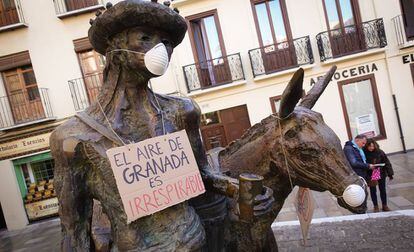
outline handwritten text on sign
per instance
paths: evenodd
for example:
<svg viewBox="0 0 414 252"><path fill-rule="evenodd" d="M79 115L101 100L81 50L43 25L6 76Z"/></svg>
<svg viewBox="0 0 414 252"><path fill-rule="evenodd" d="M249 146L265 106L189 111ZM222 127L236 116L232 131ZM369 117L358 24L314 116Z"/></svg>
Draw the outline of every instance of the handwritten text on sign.
<svg viewBox="0 0 414 252"><path fill-rule="evenodd" d="M129 223L141 217L160 211L201 194L205 192L205 190L191 146L185 130L145 140L138 143L110 149L106 152L111 164L119 191L127 217L128 224Z"/></svg>

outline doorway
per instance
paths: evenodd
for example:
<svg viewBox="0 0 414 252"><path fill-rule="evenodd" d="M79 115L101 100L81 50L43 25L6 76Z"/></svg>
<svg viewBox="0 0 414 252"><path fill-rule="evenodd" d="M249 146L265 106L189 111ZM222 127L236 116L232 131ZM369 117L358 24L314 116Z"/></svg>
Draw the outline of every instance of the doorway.
<svg viewBox="0 0 414 252"><path fill-rule="evenodd" d="M213 10L190 17L187 18L190 24L189 29L190 38L196 63L197 73L199 77L201 89L205 88L228 83L232 81L232 78L228 60L226 54L223 38L218 18L217 11Z"/></svg>
<svg viewBox="0 0 414 252"><path fill-rule="evenodd" d="M0 230L5 229L7 228L3 212L2 207L0 202Z"/></svg>
<svg viewBox="0 0 414 252"><path fill-rule="evenodd" d="M201 131L204 145L207 150L218 147L224 147L231 142L241 137L247 129L251 126L246 104L239 106L221 110L208 113L202 115L201 124Z"/></svg>

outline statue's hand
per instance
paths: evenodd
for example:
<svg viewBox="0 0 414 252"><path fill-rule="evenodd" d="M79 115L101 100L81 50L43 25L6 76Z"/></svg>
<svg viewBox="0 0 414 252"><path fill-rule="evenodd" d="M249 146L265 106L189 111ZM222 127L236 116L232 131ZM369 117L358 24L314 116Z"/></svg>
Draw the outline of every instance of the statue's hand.
<svg viewBox="0 0 414 252"><path fill-rule="evenodd" d="M253 207L254 212L254 216L259 217L268 213L272 210L273 202L274 204L273 190L269 188L264 186L263 189L263 193L256 196L254 200L254 209Z"/></svg>

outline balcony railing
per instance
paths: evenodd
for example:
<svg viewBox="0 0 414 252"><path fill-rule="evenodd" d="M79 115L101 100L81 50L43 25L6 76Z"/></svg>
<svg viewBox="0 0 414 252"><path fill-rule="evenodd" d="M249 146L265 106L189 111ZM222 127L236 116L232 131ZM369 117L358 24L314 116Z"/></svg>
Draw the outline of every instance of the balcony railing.
<svg viewBox="0 0 414 252"><path fill-rule="evenodd" d="M360 24L347 26L340 28L320 33L316 37L318 47L321 61L324 61L328 59L340 57L376 48L382 48L387 45L387 41L385 33L383 19L377 19L365 22Z"/></svg>
<svg viewBox="0 0 414 252"><path fill-rule="evenodd" d="M42 88L31 88L26 91L22 91L16 92L8 96L0 97L0 129L3 130L17 126L32 123L39 121L50 119L54 119L53 113L50 102L49 98L48 89Z"/></svg>
<svg viewBox="0 0 414 252"><path fill-rule="evenodd" d="M90 75L84 77L71 80L68 81L69 86L72 98L74 105L76 111L81 111L85 109L92 103L96 100L103 82L103 78L102 73Z"/></svg>
<svg viewBox="0 0 414 252"><path fill-rule="evenodd" d="M268 74L307 64L312 64L314 61L310 40L308 36L292 40L275 44L269 45L254 49L249 50L249 55L254 77L265 74Z"/></svg>
<svg viewBox="0 0 414 252"><path fill-rule="evenodd" d="M205 89L230 83L240 80L244 80L245 78L243 67L240 55L239 53L234 54L205 61L185 66L183 66L183 70L186 82L187 88L189 93L199 90Z"/></svg>
<svg viewBox="0 0 414 252"><path fill-rule="evenodd" d="M0 0L0 31L15 28L19 24L24 25L24 18L20 2L20 0Z"/></svg>
<svg viewBox="0 0 414 252"><path fill-rule="evenodd" d="M397 17L392 18L392 23L393 21L396 37L398 46L400 47L404 47L414 45L414 36L409 38L407 36L407 29L405 23L404 25L403 16L401 15L395 16Z"/></svg>
<svg viewBox="0 0 414 252"><path fill-rule="evenodd" d="M60 18L80 14L86 12L92 11L104 7L104 1L102 0L53 0L57 16Z"/></svg>

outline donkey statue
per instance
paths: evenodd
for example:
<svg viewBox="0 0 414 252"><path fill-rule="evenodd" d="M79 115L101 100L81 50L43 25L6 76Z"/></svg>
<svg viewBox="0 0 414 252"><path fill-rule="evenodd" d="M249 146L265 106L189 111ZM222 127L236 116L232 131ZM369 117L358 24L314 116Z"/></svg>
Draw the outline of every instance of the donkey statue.
<svg viewBox="0 0 414 252"><path fill-rule="evenodd" d="M273 190L274 201L271 211L267 212L268 216L255 224L243 223L236 221L232 221L233 211L228 212L225 197L211 194L212 203L196 210L203 222L207 237L207 247L202 251L269 251L277 251L277 245L271 227L286 199L296 185L309 188L316 191L329 191L338 198L338 204L354 213L365 213L366 209L367 188L365 183L351 168L342 151L340 141L336 135L324 122L321 114L311 110L314 105L327 86L336 70L335 66L313 86L306 96L302 98L302 89L304 72L301 68L295 73L284 92L282 97L280 109L278 114L271 115L249 129L243 136L226 147L209 153L211 167L237 179L241 173L257 174L264 177L263 185ZM96 248L101 251L107 251L111 240L110 227L101 216L94 225L93 237ZM364 195L364 201L357 206L347 203L344 194L351 185L360 187ZM235 204L234 200L228 199L231 204ZM229 209L237 209L236 206Z"/></svg>
<svg viewBox="0 0 414 252"><path fill-rule="evenodd" d="M217 162L221 170L232 177L236 178L243 173L257 174L264 177L263 184L273 190L275 201L268 226L269 230L272 221L276 218L282 207L285 200L296 185L309 188L316 191L328 191L337 197L339 205L354 213L365 213L366 209L367 188L365 182L351 168L343 153L340 141L336 134L325 124L321 114L311 110L327 86L336 70L336 65L329 72L314 85L307 95L302 98L303 91L302 89L304 72L302 68L297 70L283 93L279 110L277 114L271 115L252 127L239 139L233 142L219 152ZM358 207L346 201L347 197L343 197L345 191L351 185L360 187L364 199ZM241 250L249 245L246 244L237 244L235 250ZM235 238L239 243L244 241L251 244L252 240Z"/></svg>

